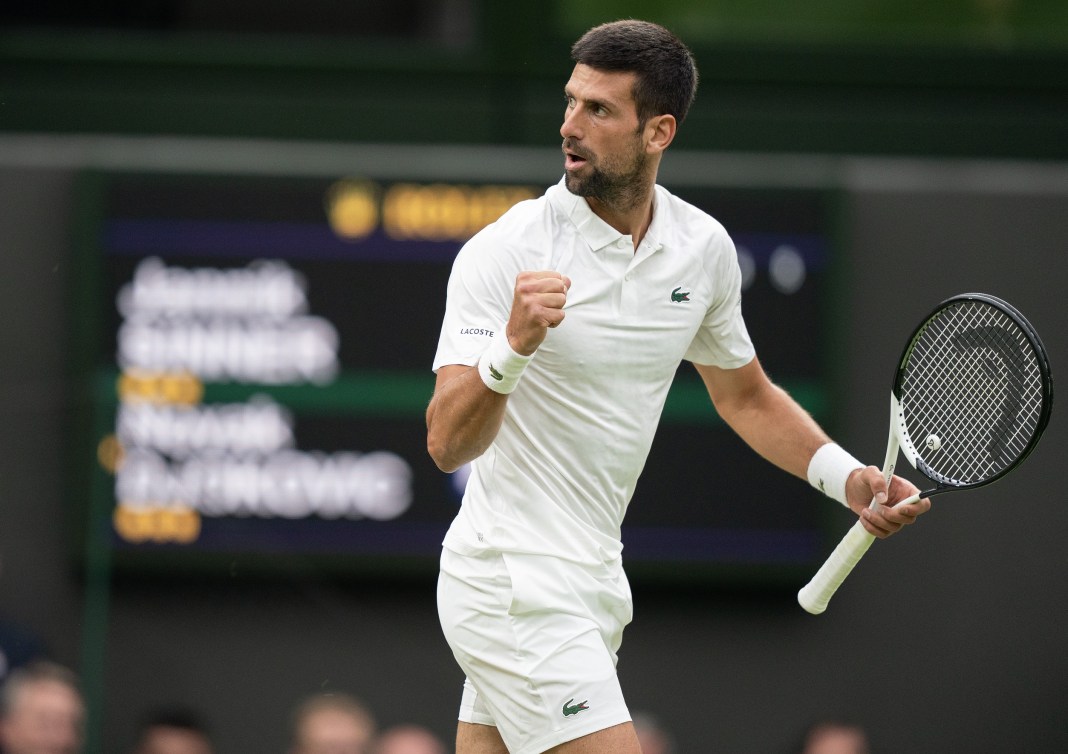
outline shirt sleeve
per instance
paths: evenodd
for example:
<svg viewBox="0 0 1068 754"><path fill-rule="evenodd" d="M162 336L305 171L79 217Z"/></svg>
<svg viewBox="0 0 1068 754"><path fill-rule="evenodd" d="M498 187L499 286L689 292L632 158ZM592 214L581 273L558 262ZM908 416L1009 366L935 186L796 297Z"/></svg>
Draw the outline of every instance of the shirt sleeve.
<svg viewBox="0 0 1068 754"><path fill-rule="evenodd" d="M442 366L455 364L473 366L494 337L501 337L511 309L515 278L518 271L510 261L512 256L493 234L483 231L465 244L454 261L447 288L446 306L433 367L435 373Z"/></svg>
<svg viewBox="0 0 1068 754"><path fill-rule="evenodd" d="M713 277L713 297L704 319L685 355L686 360L699 364L716 366L725 369L739 368L749 363L755 357L755 350L743 318L741 303L741 273L734 244L726 233L721 233L711 242L713 262L710 273Z"/></svg>

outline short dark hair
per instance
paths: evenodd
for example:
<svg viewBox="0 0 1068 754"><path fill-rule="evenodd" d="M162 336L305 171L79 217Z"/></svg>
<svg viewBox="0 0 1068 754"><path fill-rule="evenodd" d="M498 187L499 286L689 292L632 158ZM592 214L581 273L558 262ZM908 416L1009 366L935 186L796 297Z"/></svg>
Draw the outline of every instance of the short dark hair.
<svg viewBox="0 0 1068 754"><path fill-rule="evenodd" d="M574 62L604 71L633 72L637 76L632 95L635 101L639 121L643 124L651 117L662 114L672 114L681 125L695 97L698 80L698 72L691 52L672 32L654 23L635 20L621 20L594 27L585 33L572 47L571 54Z"/></svg>

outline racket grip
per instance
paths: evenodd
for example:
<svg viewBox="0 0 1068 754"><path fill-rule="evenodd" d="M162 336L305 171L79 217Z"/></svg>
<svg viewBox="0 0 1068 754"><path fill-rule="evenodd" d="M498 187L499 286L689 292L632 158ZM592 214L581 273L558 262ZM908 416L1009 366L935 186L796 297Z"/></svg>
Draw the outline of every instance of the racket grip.
<svg viewBox="0 0 1068 754"><path fill-rule="evenodd" d="M857 521L843 538L835 549L807 585L798 592L798 601L802 608L812 614L820 614L824 612L831 598L842 583L870 547L875 537L864 528L861 522Z"/></svg>

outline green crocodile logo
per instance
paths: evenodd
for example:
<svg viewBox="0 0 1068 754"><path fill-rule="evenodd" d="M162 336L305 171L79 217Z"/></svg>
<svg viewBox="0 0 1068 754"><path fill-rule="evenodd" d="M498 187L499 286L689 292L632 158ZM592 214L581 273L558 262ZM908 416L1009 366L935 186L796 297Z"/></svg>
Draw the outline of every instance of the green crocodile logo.
<svg viewBox="0 0 1068 754"><path fill-rule="evenodd" d="M503 375L490 363L488 370L490 374L493 379L499 381L503 380Z"/></svg>
<svg viewBox="0 0 1068 754"><path fill-rule="evenodd" d="M690 302L689 296L690 292L681 292L681 286L674 289L671 294L671 302Z"/></svg>
<svg viewBox="0 0 1068 754"><path fill-rule="evenodd" d="M574 715L590 708L586 705L588 700L575 704L571 704L575 701L573 697L569 702L564 703L562 711L564 716L569 716Z"/></svg>

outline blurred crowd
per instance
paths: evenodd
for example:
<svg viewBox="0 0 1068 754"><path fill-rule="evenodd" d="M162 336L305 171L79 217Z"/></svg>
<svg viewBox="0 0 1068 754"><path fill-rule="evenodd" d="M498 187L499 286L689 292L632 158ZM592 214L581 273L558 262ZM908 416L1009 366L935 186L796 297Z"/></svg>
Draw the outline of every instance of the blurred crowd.
<svg viewBox="0 0 1068 754"><path fill-rule="evenodd" d="M0 674L0 754L82 754L86 706L75 674L69 669L46 659L34 658L22 664L9 666L5 658ZM292 711L288 743L278 747L287 754L447 754L446 744L429 729L415 722L380 728L368 707L358 698L342 693L322 693L301 700ZM139 720L133 741L124 749L108 749L133 754L217 754L210 727L195 709L176 706L147 709ZM797 754L871 754L865 732L860 726L847 721L821 720L806 728L793 752ZM644 713L635 713L634 720L644 754L678 754L673 737L655 717Z"/></svg>
<svg viewBox="0 0 1068 754"><path fill-rule="evenodd" d="M80 754L83 750L86 708L77 677L66 667L45 659L34 659L9 671L0 687L0 754ZM293 710L288 744L278 747L287 754L446 754L446 746L432 731L417 723L402 724L380 729L372 713L358 698L341 693L324 693L302 700ZM217 754L209 726L196 710L181 706L148 709L142 716L133 741L125 748L108 749L133 754Z"/></svg>

